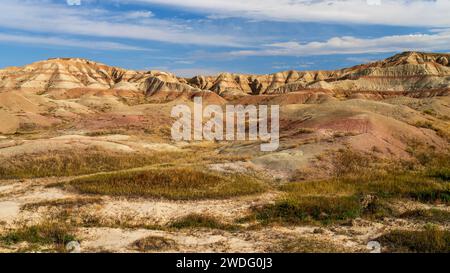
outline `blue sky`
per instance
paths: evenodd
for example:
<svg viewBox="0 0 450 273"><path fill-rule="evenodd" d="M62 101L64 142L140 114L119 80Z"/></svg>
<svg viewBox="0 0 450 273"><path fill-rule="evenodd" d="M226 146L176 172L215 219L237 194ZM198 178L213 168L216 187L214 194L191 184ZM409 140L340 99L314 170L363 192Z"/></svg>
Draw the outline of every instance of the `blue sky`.
<svg viewBox="0 0 450 273"><path fill-rule="evenodd" d="M292 69L299 70L336 69L387 57L398 52L410 50L450 52L450 0L123 0L2 0L0 16L0 67L18 66L53 57L80 57L130 69L145 70L155 69L169 71L182 76L191 76L199 74L215 74L226 71L231 72L263 74Z"/></svg>

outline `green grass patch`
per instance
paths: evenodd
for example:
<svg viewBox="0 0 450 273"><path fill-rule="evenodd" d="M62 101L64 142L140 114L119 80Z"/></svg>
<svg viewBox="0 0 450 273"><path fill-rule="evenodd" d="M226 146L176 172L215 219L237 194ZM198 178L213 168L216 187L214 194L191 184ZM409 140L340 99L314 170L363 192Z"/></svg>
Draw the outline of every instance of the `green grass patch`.
<svg viewBox="0 0 450 273"><path fill-rule="evenodd" d="M130 171L95 175L85 178L78 179L70 182L70 186L81 193L117 196L165 198L175 200L204 199L227 198L237 196L254 194L263 192L265 188L264 184L260 181L250 176L241 174L226 174L193 168L161 168L138 171Z"/></svg>
<svg viewBox="0 0 450 273"><path fill-rule="evenodd" d="M307 196L300 198L293 197L288 195L286 199L280 200L273 204L264 206L260 208L255 208L255 218L263 223L270 223L274 222L291 224L312 223L319 222L323 224L328 224L336 222L340 222L360 216L363 210L359 199L353 196L347 197L334 197L312 196Z"/></svg>
<svg viewBox="0 0 450 273"><path fill-rule="evenodd" d="M53 250L60 252L65 252L65 246L68 242L76 240L73 228L68 225L64 223L56 222L45 222L43 223L31 226L24 226L18 229L8 231L8 232L0 237L0 241L8 245L12 245L23 242L26 242L33 245L44 246L51 246Z"/></svg>
<svg viewBox="0 0 450 273"><path fill-rule="evenodd" d="M450 253L450 231L446 230L442 230L436 227L430 226L421 231L414 231L396 230L382 236L377 239L382 245L386 252L399 252L403 253L407 252L424 253Z"/></svg>

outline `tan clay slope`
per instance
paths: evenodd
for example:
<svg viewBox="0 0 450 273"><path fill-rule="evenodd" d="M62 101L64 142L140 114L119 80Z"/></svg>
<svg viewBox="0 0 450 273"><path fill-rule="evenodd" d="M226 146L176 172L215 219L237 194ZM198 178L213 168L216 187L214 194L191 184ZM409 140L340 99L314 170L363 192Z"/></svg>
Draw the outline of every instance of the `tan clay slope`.
<svg viewBox="0 0 450 273"><path fill-rule="evenodd" d="M0 70L0 89L32 89L42 93L52 90L67 90L76 88L93 89L109 89L137 91L147 95L154 95L160 92L197 92L201 90L209 90L227 98L252 94L279 94L304 90L320 90L354 92L412 92L417 91L424 92L432 90L450 90L450 55L428 53L406 52L381 61L334 71L289 71L266 75L248 75L224 73L217 76L199 76L189 79L181 78L169 73L154 71L142 72L118 68L82 59L67 59L61 58L38 62L22 67L14 67Z"/></svg>

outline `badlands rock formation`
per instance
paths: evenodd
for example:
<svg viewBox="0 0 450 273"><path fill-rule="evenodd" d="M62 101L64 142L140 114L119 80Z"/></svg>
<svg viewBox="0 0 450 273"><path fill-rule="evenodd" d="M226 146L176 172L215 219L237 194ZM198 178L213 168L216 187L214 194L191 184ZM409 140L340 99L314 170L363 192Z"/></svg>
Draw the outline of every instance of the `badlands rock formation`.
<svg viewBox="0 0 450 273"><path fill-rule="evenodd" d="M45 92L50 90L82 88L97 89L119 89L132 90L136 91L145 89L146 81L150 78L160 78L164 81L170 83L173 76L167 73L151 71L145 72L139 72L113 67L83 59L75 58L57 58L38 62L20 68L14 67L0 70L0 89L33 89Z"/></svg>
<svg viewBox="0 0 450 273"><path fill-rule="evenodd" d="M190 79L181 78L169 73L157 71L135 71L118 68L82 59L61 58L38 62L22 67L14 67L0 70L0 90L11 89L29 89L41 93L51 92L57 90L83 89L106 90L121 90L136 91L149 96L162 92L188 92L211 91L226 98L236 97L248 95L279 94L300 91L322 90L340 93L341 92L407 92L413 94L419 93L425 96L440 94L447 94L450 87L450 54L444 54L405 52L384 60L333 71L288 71L265 75L248 75L224 73L216 76L197 76Z"/></svg>
<svg viewBox="0 0 450 273"><path fill-rule="evenodd" d="M410 52L406 52L394 56L385 60L334 71L287 71L263 76L223 74L216 77L198 77L188 80L189 84L196 87L213 91L219 94L232 91L239 91L245 94L268 94L285 93L313 89L321 89L333 91L366 91L383 92L387 91L408 92L427 90L450 89L450 67L449 63L450 55L446 54L437 54Z"/></svg>

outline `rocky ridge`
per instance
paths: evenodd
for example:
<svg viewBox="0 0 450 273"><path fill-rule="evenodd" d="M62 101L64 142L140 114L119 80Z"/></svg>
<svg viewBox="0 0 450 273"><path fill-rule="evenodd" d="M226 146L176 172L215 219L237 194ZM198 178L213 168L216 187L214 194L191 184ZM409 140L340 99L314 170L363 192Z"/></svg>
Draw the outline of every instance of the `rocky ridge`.
<svg viewBox="0 0 450 273"><path fill-rule="evenodd" d="M287 71L264 75L250 75L223 73L216 76L196 76L192 78L182 78L167 72L155 71L138 71L122 69L83 59L75 58L59 58L42 61L21 67L11 67L0 70L0 90L9 89L31 89L43 93L54 90L65 90L79 88L124 90L142 92L150 96L162 92L184 92L211 91L225 97L268 94L279 94L309 90L326 90L336 92L410 92L440 90L447 92L450 88L450 54L446 54L411 52L404 52L384 60L343 69L330 71Z"/></svg>

